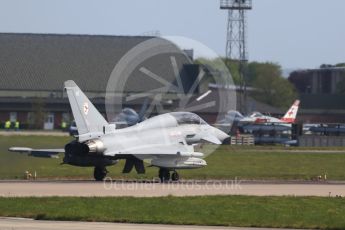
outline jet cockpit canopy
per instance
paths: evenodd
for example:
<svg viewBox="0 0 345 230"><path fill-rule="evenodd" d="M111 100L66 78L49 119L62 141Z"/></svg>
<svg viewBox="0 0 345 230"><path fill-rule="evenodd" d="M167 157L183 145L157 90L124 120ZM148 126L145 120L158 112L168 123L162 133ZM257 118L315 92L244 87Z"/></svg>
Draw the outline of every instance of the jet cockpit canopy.
<svg viewBox="0 0 345 230"><path fill-rule="evenodd" d="M252 117L256 117L254 118L259 117L263 117L264 115L262 113L258 112L254 112L249 116Z"/></svg>
<svg viewBox="0 0 345 230"><path fill-rule="evenodd" d="M179 125L190 124L196 124L198 125L203 124L207 124L204 120L197 115L193 113L187 112L173 112L169 114L174 117Z"/></svg>

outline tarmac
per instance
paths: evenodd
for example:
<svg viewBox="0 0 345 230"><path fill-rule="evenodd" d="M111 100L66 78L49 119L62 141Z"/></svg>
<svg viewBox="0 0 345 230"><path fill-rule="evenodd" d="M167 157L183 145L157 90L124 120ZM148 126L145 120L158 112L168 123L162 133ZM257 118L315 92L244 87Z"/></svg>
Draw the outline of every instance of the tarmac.
<svg viewBox="0 0 345 230"><path fill-rule="evenodd" d="M243 230L247 229L256 230L276 230L272 228L247 228L225 227L201 226L195 226L173 225L163 225L141 224L133 224L115 223L93 222L85 222L63 221L42 221L30 219L20 218L0 218L0 230L14 230L18 229L23 230L61 230L65 229L74 230L96 230L100 229L105 230L135 230L139 229L144 230L178 230L182 229L191 230Z"/></svg>
<svg viewBox="0 0 345 230"><path fill-rule="evenodd" d="M0 196L5 197L35 197L58 196L103 197L107 196L118 197L128 196L137 197L158 197L171 195L176 196L190 196L213 195L237 195L260 196L308 196L331 197L340 196L345 197L345 183L319 182L252 182L235 180L233 181L214 181L187 181L179 183L166 183L142 182L108 181L104 182L86 181L0 181Z"/></svg>

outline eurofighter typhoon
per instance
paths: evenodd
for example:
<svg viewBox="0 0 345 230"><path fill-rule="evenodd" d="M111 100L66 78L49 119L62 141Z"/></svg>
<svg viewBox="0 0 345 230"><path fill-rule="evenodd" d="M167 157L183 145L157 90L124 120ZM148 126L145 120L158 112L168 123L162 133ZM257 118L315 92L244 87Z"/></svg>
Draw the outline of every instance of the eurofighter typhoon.
<svg viewBox="0 0 345 230"><path fill-rule="evenodd" d="M99 181L103 180L107 174L106 166L115 165L118 161L122 159L126 160L123 173L129 173L134 167L138 173L145 173L144 160L150 163L150 165L159 168L159 177L161 181L166 181L171 180L175 181L179 180L179 175L175 170L182 169L193 169L203 167L207 165L203 153L194 151L194 145L205 141L214 144L220 144L229 136L220 130L209 125L196 114L188 112L175 112L159 115L145 120L133 126L117 130L114 124L109 124L75 83L74 81L70 80L65 82L65 88L76 124L79 134L76 139L65 145L64 149L35 149L24 147L11 147L8 151L24 153L37 157L57 157L57 154L64 153L63 163L83 167L94 167L94 178Z"/></svg>

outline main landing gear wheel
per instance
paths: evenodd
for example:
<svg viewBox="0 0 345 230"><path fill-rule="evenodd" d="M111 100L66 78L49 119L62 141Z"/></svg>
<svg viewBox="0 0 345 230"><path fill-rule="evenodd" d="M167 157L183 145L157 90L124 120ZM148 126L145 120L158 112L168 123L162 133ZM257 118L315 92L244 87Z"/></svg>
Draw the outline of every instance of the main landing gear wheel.
<svg viewBox="0 0 345 230"><path fill-rule="evenodd" d="M169 170L164 168L160 168L159 171L159 178L162 183L164 182L168 182L170 179L170 172ZM174 181L178 181L180 179L179 174L175 171L174 171L171 176L171 180Z"/></svg>
<svg viewBox="0 0 345 230"><path fill-rule="evenodd" d="M169 170L164 168L160 168L159 171L159 176L160 180L163 184L163 182L168 182L170 179L170 174Z"/></svg>
<svg viewBox="0 0 345 230"><path fill-rule="evenodd" d="M95 167L94 170L94 177L96 181L103 181L103 180L106 176L108 172L105 167Z"/></svg>
<svg viewBox="0 0 345 230"><path fill-rule="evenodd" d="M175 171L174 171L171 177L172 181L178 181L180 177L179 178L179 174Z"/></svg>

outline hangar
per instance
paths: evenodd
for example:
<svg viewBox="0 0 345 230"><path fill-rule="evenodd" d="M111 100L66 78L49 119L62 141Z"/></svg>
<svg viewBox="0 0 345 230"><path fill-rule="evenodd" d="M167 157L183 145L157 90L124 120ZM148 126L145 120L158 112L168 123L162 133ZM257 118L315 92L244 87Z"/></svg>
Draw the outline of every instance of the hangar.
<svg viewBox="0 0 345 230"><path fill-rule="evenodd" d="M62 88L63 84L66 80L73 79L88 95L103 114L105 113L104 99L106 86L111 72L120 59L132 48L141 43L154 37L146 36L114 36L92 35L25 34L17 33L0 33L0 122L4 123L8 118L12 121L19 120L22 128L38 128L51 129L58 128L63 120L69 122L71 118L69 105ZM194 64L184 55L178 55L176 60L185 84L192 84L197 76L199 66ZM149 87L153 84L140 77L140 72L136 71L131 86L127 91L139 91ZM150 64L157 71L164 72L164 76L173 76L173 71L160 66L153 60ZM168 41L161 39L164 44L175 46ZM138 107L135 103L132 107Z"/></svg>
<svg viewBox="0 0 345 230"><path fill-rule="evenodd" d="M345 123L345 67L324 66L323 68L299 70L292 72L289 77L289 81L294 84L299 94L301 102L301 109L298 118L299 121L303 121L305 123Z"/></svg>

